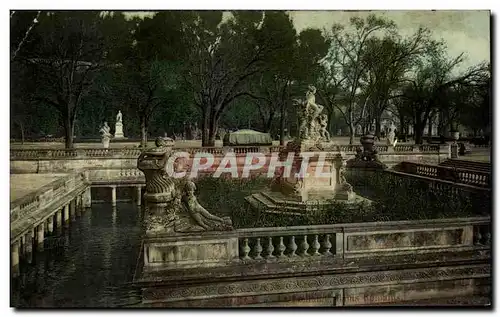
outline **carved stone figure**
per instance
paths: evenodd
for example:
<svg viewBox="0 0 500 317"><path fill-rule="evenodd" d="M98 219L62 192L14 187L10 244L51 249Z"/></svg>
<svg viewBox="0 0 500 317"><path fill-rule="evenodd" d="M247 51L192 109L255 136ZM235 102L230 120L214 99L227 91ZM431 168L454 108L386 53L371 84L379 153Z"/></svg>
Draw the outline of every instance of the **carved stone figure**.
<svg viewBox="0 0 500 317"><path fill-rule="evenodd" d="M330 135L327 129L328 123L328 116L325 114L321 114L319 118L320 126L320 137L326 141L330 141Z"/></svg>
<svg viewBox="0 0 500 317"><path fill-rule="evenodd" d="M184 206L188 212L195 224L201 227L206 230L232 230L232 225L230 218L221 218L210 213L198 202L196 196L195 197L196 185L191 181L187 181L184 186L182 201Z"/></svg>
<svg viewBox="0 0 500 317"><path fill-rule="evenodd" d="M114 137L117 139L124 138L123 127L122 119L122 115L121 111L119 111L116 117L115 129L115 133Z"/></svg>
<svg viewBox="0 0 500 317"><path fill-rule="evenodd" d="M311 85L306 93L306 100L302 100L298 99L294 100L294 103L297 107L299 122L299 140L329 141L329 133L325 133L328 122L327 116L323 117L321 114L324 108L322 105L316 104L315 99L316 88Z"/></svg>
<svg viewBox="0 0 500 317"><path fill-rule="evenodd" d="M110 140L112 136L110 132L110 128L107 123L108 122L104 122L103 126L101 127L99 131L101 134L102 143L104 148L109 148L109 146Z"/></svg>
<svg viewBox="0 0 500 317"><path fill-rule="evenodd" d="M390 145L395 146L395 133L393 128L389 128L389 131L387 137L387 144Z"/></svg>
<svg viewBox="0 0 500 317"><path fill-rule="evenodd" d="M111 137L110 128L107 123L108 122L104 122L103 126L100 128L99 132L100 132L102 137Z"/></svg>
<svg viewBox="0 0 500 317"><path fill-rule="evenodd" d="M158 137L155 141L156 147L147 149L140 154L137 166L144 174L146 179L146 192L144 196L146 203L147 212L144 221L147 232L169 233L214 230L232 230L231 220L228 218L222 218L212 215L202 206L198 202L194 193L196 189L195 183L181 179L175 179L167 174L167 163L169 158L174 154L172 149L174 144L173 140L168 138Z"/></svg>

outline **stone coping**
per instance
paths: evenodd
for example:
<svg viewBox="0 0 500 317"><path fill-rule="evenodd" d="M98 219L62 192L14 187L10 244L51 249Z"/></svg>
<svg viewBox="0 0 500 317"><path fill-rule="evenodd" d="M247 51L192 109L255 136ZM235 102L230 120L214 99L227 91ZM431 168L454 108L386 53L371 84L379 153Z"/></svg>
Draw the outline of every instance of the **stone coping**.
<svg viewBox="0 0 500 317"><path fill-rule="evenodd" d="M316 234L326 233L347 232L355 232L403 229L407 230L422 229L428 229L431 227L443 228L487 224L491 223L491 217L470 217L466 218L452 218L419 220L389 221L379 222L349 223L334 224L279 227L243 228L230 231L211 231L191 233L181 233L173 235L165 234L159 234L149 235L145 237L145 241L150 242L173 241L183 241L199 239L202 240L216 238L242 238L259 237Z"/></svg>
<svg viewBox="0 0 500 317"><path fill-rule="evenodd" d="M62 186L67 182L73 179L83 178L83 173L79 171L74 173L57 173L57 175L61 175L61 178L53 181L41 187L30 193L11 202L10 205L11 210L23 204L29 203L31 201L36 199L37 197L42 195L48 191L56 189ZM38 175L43 175L41 174L35 174ZM25 175L27 174L22 174Z"/></svg>
<svg viewBox="0 0 500 317"><path fill-rule="evenodd" d="M143 149L138 148L88 148L66 149L10 149L10 160L70 159L91 158L137 158ZM228 152L233 152L237 154L256 153L261 152L263 153L278 152L285 148L284 146L243 146L237 147L234 146L230 147L191 147L193 148L174 147L174 150L186 152L191 154L202 153L210 153L216 155L222 155ZM384 154L394 155L414 153L427 154L437 154L442 152L440 145L397 145L393 147L386 145L376 145L375 149L379 150L379 155L386 155ZM360 145L343 145L335 144L330 148L325 150L325 152L343 152L353 154Z"/></svg>
<svg viewBox="0 0 500 317"><path fill-rule="evenodd" d="M275 262L267 261L253 262L236 261L232 264L223 267L207 268L198 268L175 270L164 270L160 269L144 271L142 267L138 267L134 279L134 284L153 284L169 286L178 284L203 283L212 283L216 279L221 282L228 282L245 279L249 280L263 278L267 279L274 278L292 277L363 272L372 271L440 267L445 261L448 266L456 266L464 264L486 264L491 262L491 249L486 246L476 246L459 250L453 249L434 252L417 252L413 254L397 255L391 254L379 256L375 255L368 258L343 258L339 256L333 256L328 258L308 259L308 261L295 261Z"/></svg>

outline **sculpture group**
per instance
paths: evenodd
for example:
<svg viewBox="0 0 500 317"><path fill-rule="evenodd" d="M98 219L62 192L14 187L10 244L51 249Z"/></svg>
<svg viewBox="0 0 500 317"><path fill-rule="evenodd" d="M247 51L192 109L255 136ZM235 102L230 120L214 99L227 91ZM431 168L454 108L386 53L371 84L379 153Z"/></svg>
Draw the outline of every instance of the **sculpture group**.
<svg viewBox="0 0 500 317"><path fill-rule="evenodd" d="M322 141L326 142L330 141L330 136L328 130L328 118L327 114L323 113L324 108L322 105L316 104L315 99L316 88L313 86L309 86L305 100L297 99L294 102L297 108L297 112L299 120L299 134L298 139L303 140Z"/></svg>
<svg viewBox="0 0 500 317"><path fill-rule="evenodd" d="M100 129L99 132L101 135L101 140L104 148L109 148L109 144L111 139L113 136L110 131L110 127L109 127L107 122L105 121L103 125ZM122 115L121 111L119 111L116 117L115 130L114 139L120 139L124 138L123 130Z"/></svg>

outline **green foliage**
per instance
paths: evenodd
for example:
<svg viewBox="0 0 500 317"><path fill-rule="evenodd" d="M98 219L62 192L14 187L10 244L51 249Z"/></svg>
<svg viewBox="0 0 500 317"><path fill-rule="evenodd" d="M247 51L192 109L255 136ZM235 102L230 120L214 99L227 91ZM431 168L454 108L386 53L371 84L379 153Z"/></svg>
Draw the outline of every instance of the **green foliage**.
<svg viewBox="0 0 500 317"><path fill-rule="evenodd" d="M340 202L331 201L329 205L322 207L318 206L317 210L309 212L304 216L269 213L251 208L244 198L252 193L258 192L268 186L269 182L268 178L242 179L216 179L208 177L197 180L198 185L200 201L209 211L222 216L231 216L234 226L238 228L291 226L367 222L409 220L419 220L443 218L468 217L482 215L489 215L491 210L491 201L485 195L465 195L453 196L448 192L442 192L430 191L427 184L410 179L392 176L382 173L376 173L369 177L351 177L348 181L353 184L356 192L373 201L371 205L363 202L352 208Z"/></svg>

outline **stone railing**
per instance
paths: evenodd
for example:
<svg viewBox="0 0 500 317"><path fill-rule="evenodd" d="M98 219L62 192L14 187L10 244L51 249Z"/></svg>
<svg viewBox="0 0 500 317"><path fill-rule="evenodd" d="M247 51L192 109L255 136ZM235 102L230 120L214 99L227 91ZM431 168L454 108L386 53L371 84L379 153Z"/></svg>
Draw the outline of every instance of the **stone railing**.
<svg viewBox="0 0 500 317"><path fill-rule="evenodd" d="M304 261L310 259L316 259L356 257L380 255L387 255L393 252L399 253L404 252L413 253L417 250L428 250L457 249L484 245L488 245L491 241L491 219L487 217L443 219L416 221L401 221L303 226L291 227L258 228L240 229L236 230L239 247L239 260L251 262L260 261Z"/></svg>
<svg viewBox="0 0 500 317"><path fill-rule="evenodd" d="M91 148L85 149L10 149L10 160L25 160L56 159L107 158L136 158L141 154L141 149L137 148ZM278 152L284 148L283 146L249 146L245 147L213 147L175 148L173 150L187 152L191 154L202 153L209 153L215 155L223 155L227 152L233 152L237 154L256 153L269 153ZM387 145L376 145L375 148L380 153L388 153L392 149L394 153L412 153L416 152L425 153L438 153L440 149L439 145L398 145L394 148ZM354 154L360 145L352 144L354 145L337 145L332 149L328 150L332 152L343 152L347 154Z"/></svg>
<svg viewBox="0 0 500 317"><path fill-rule="evenodd" d="M401 162L395 169L396 171L433 178L437 178L464 184L483 187L491 187L491 173L460 168L456 168L410 162Z"/></svg>
<svg viewBox="0 0 500 317"><path fill-rule="evenodd" d="M335 248L337 235L342 233L342 228L334 225L321 225L319 226L303 226L291 227L261 228L241 229L237 230L239 241L240 259L244 261L251 260L292 259L298 256L333 256L336 252Z"/></svg>
<svg viewBox="0 0 500 317"><path fill-rule="evenodd" d="M44 215L38 215L38 212L42 211L47 208L66 195L76 190L84 190L88 184L83 173L74 173L57 180L25 196L11 202L10 207L11 235L13 238L26 228L23 228L28 224L36 223L37 219L41 220Z"/></svg>
<svg viewBox="0 0 500 317"><path fill-rule="evenodd" d="M145 183L145 178L143 172L136 168L94 168L85 170L85 173L88 179L91 184L108 184L125 183L129 183L140 184Z"/></svg>

